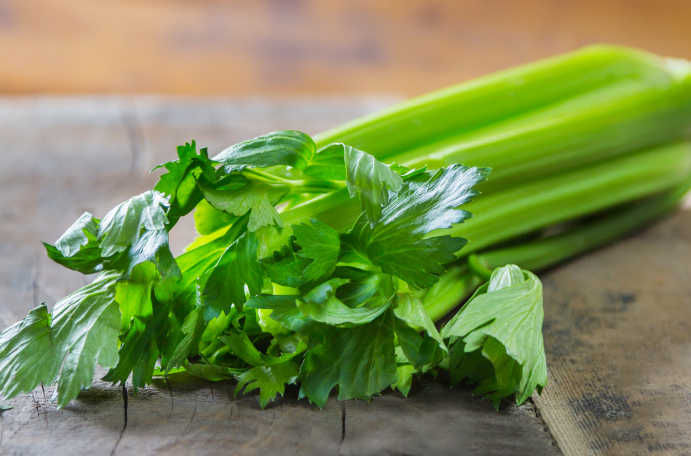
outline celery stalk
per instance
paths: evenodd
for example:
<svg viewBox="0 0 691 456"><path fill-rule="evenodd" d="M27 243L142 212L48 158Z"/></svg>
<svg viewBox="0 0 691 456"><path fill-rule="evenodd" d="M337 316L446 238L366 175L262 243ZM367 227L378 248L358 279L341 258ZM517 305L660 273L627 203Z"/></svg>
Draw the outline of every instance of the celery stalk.
<svg viewBox="0 0 691 456"><path fill-rule="evenodd" d="M488 166L494 169L492 178L482 190L487 193L523 182L528 175L532 179L595 163L633 151L682 138L687 138L691 132L691 77L682 82L660 87L650 87L639 82L624 82L568 100L544 110L534 112L444 141L427 145L396 156L391 160L416 168L426 165L433 170L457 162L469 166Z"/></svg>
<svg viewBox="0 0 691 456"><path fill-rule="evenodd" d="M388 162L393 161L412 167L427 166L434 169L454 163L492 167L495 171L483 190L487 193L524 181L527 174L532 179L590 164L640 149L688 137L691 133L691 71L687 61L662 58L638 51L616 47L594 46L560 57L517 68L465 83L403 103L383 112L362 118L316 136L318 146L340 141L365 150Z"/></svg>
<svg viewBox="0 0 691 456"><path fill-rule="evenodd" d="M387 157L453 135L467 132L571 98L622 81L637 80L647 82L652 86L663 86L688 71L680 62L631 49L609 46L591 46L568 54L511 69L454 86L402 103L391 108L347 123L314 137L319 148L334 142L344 142L380 157Z"/></svg>
<svg viewBox="0 0 691 456"><path fill-rule="evenodd" d="M594 219L563 233L528 243L481 253L480 257L491 269L510 263L516 264L525 269L540 271L587 251L601 247L614 240L632 233L667 215L678 207L681 198L688 190L691 184L687 181L671 190L645 200L630 204Z"/></svg>
<svg viewBox="0 0 691 456"><path fill-rule="evenodd" d="M499 193L481 196L464 207L476 217L467 222L447 230L451 235L464 237L470 241L461 253L466 254L547 226L593 213L620 204L660 192L677 185L687 179L691 171L691 144L684 142L654 148L623 158L511 188Z"/></svg>
<svg viewBox="0 0 691 456"><path fill-rule="evenodd" d="M637 231L658 220L676 209L681 199L691 186L691 180L688 179L672 189L655 196L625 206L599 216L562 233L534 241L480 253L477 258L487 270L479 272L475 267L471 267L473 258L463 259L448 268L437 284L422 293L423 304L433 320L437 322L454 309L484 281L492 269L507 264L515 264L524 269L542 271L573 257L598 248Z"/></svg>

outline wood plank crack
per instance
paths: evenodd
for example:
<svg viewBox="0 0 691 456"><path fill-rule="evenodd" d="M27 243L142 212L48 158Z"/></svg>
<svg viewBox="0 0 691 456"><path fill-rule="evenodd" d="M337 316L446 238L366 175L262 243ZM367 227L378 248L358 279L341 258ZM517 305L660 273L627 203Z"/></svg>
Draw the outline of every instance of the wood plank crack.
<svg viewBox="0 0 691 456"><path fill-rule="evenodd" d="M124 420L123 427L120 432L117 440L110 454L112 456L115 454L116 450L124 435L125 430L127 429L128 417L128 392L126 386L122 384L123 408L124 416Z"/></svg>
<svg viewBox="0 0 691 456"><path fill-rule="evenodd" d="M169 418L172 416L174 408L174 400L172 390L169 381L167 377L164 377L165 382L168 388L169 393L171 402L171 406L169 414ZM196 403L195 405L195 412L196 410Z"/></svg>
<svg viewBox="0 0 691 456"><path fill-rule="evenodd" d="M549 437L553 446L558 450L560 454L564 454L557 441L555 437L547 423L541 414L538 406L536 402L532 398L528 398L527 402L531 404L536 418L542 423L544 431Z"/></svg>
<svg viewBox="0 0 691 456"><path fill-rule="evenodd" d="M341 439L341 444L342 444L346 436L346 402L344 401L340 401L341 409L342 432Z"/></svg>

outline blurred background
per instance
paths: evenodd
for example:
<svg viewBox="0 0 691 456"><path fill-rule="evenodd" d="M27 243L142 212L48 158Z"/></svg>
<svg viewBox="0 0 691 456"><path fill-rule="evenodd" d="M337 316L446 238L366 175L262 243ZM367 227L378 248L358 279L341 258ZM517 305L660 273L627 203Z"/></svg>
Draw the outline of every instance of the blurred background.
<svg viewBox="0 0 691 456"><path fill-rule="evenodd" d="M525 0L521 1L395 0L238 0L0 0L0 94L69 93L146 93L183 95L280 96L386 93L413 96L494 71L599 42L634 46L664 55L691 58L691 0Z"/></svg>

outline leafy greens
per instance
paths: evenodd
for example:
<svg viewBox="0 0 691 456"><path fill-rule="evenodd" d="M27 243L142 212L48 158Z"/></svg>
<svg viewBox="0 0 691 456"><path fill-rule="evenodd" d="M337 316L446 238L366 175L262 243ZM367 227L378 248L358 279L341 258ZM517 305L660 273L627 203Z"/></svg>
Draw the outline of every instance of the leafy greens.
<svg viewBox="0 0 691 456"><path fill-rule="evenodd" d="M485 180L490 169L455 165L433 171L384 164L365 152L339 142L318 150L307 134L282 130L232 146L212 159L193 142L178 148L178 159L159 166L167 170L153 189L120 204L100 220L86 212L53 245L45 244L49 256L60 264L83 273L101 272L94 282L57 303L51 315L44 304L0 334L0 392L8 398L41 384L57 383L57 404L61 408L91 383L96 363L110 369L103 380L123 384L131 377L134 390L148 385L154 376L180 369L211 380L236 378L236 392L259 390L261 408L285 392L285 385L300 384L300 395L322 408L335 388L339 399L370 399L391 386L408 395L414 376L447 366L455 383L466 378L479 383L478 391L496 401L515 393L518 403L545 385L544 352L540 330L542 315L541 286L535 276L511 266L501 268L440 333L422 301L425 290L435 285L467 240L440 232L468 219L472 214L459 208L478 194L474 187ZM361 215L333 226L319 218L320 196L358 198ZM168 231L196 207L195 224L202 235L184 254L174 259L168 245Z"/></svg>

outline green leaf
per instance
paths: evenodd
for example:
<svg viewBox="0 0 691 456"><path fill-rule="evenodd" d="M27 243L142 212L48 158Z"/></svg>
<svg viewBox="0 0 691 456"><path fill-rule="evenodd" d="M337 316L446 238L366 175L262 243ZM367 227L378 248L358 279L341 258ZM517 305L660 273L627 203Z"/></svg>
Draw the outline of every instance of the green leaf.
<svg viewBox="0 0 691 456"><path fill-rule="evenodd" d="M278 364L290 359L300 354L304 349L303 345L295 353L284 353L279 357L270 356L260 352L252 343L245 332L236 332L232 331L218 338L230 348L234 355L241 359L252 366L260 366Z"/></svg>
<svg viewBox="0 0 691 456"><path fill-rule="evenodd" d="M391 300L387 301L376 307L365 307L351 308L347 306L336 297L336 289L349 281L336 278L327 281L314 288L304 296L297 301L298 308L307 316L313 320L332 325L346 325L348 326L359 325L372 321L386 311L391 303Z"/></svg>
<svg viewBox="0 0 691 456"><path fill-rule="evenodd" d="M397 381L397 372L394 346L393 313L389 311L369 323L349 328L331 328L324 343L307 351L300 372L301 387L300 394L321 407L326 404L330 391L337 385L339 389L338 399L342 400L358 398L367 399L379 393L384 389Z"/></svg>
<svg viewBox="0 0 691 456"><path fill-rule="evenodd" d="M526 279L522 270L518 266L511 264L498 268L493 271L488 284L487 292L491 292L519 284L525 281Z"/></svg>
<svg viewBox="0 0 691 456"><path fill-rule="evenodd" d="M491 398L497 407L502 398L515 394L517 403L523 403L537 389L539 393L547 383L547 372L542 333L543 312L542 287L538 277L524 270L522 279L516 274L517 266L510 265L495 270L488 285L482 287L448 324L441 333L444 338L459 338L454 347L455 356L449 368L456 379L461 375L453 371L471 372L468 376L481 383L476 392ZM478 360L478 352L489 361L494 368L490 376L482 378L471 371L473 365L483 367ZM473 359L468 360L458 352L459 348L466 354L472 353ZM487 372L486 365L481 371Z"/></svg>
<svg viewBox="0 0 691 456"><path fill-rule="evenodd" d="M397 367L397 378L395 386L406 398L408 395L412 386L413 376L417 371L412 365L407 363L405 364L399 364Z"/></svg>
<svg viewBox="0 0 691 456"><path fill-rule="evenodd" d="M198 350L199 343L207 326L204 317L204 308L196 308L186 316L181 329L185 336L182 341L178 344L173 354L166 367L166 373L170 372L171 370L182 366L187 362L187 358L193 354Z"/></svg>
<svg viewBox="0 0 691 456"><path fill-rule="evenodd" d="M277 165L291 166L298 169L304 169L315 153L316 147L314 142L309 135L298 131L283 130L270 133L229 147L213 158L214 161L222 163L227 174L249 167L255 167L264 168Z"/></svg>
<svg viewBox="0 0 691 456"><path fill-rule="evenodd" d="M102 256L107 257L126 250L137 243L143 230L153 231L165 229L168 222L165 213L169 200L162 194L154 191L147 191L124 202L112 209L100 222L98 232L99 247L103 249Z"/></svg>
<svg viewBox="0 0 691 456"><path fill-rule="evenodd" d="M98 232L98 225L99 221L93 218L93 214L86 212L56 241L55 246L64 257L71 257L78 253L82 247L87 246L91 240L95 238Z"/></svg>
<svg viewBox="0 0 691 456"><path fill-rule="evenodd" d="M14 408L13 406L3 405L5 404L0 404L0 414L1 414L5 411L10 410Z"/></svg>
<svg viewBox="0 0 691 456"><path fill-rule="evenodd" d="M412 179L419 175L427 173L427 166L423 166L422 168L412 169L395 162L388 166L393 170L397 172L401 177L404 182Z"/></svg>
<svg viewBox="0 0 691 456"><path fill-rule="evenodd" d="M199 186L207 202L214 208L236 216L243 216L249 212L250 216L247 227L251 231L258 231L262 226L275 225L283 228L283 222L273 204L281 199L288 191L284 188L267 184L250 182L246 185L235 190L216 190L201 184Z"/></svg>
<svg viewBox="0 0 691 456"><path fill-rule="evenodd" d="M231 380L244 373L248 369L237 369L200 363L185 363L183 366L186 371L192 375L201 378L211 381L216 381Z"/></svg>
<svg viewBox="0 0 691 456"><path fill-rule="evenodd" d="M197 205L194 213L195 227L198 233L202 235L209 235L223 228L229 227L231 225L237 220L237 216L219 210L210 205L206 200L202 199Z"/></svg>
<svg viewBox="0 0 691 456"><path fill-rule="evenodd" d="M166 302L173 300L186 303L188 307L188 314L198 303L198 278L211 269L227 249L239 236L245 232L246 220L240 219L221 236L212 241L195 248L177 257L176 261L180 268L182 275L182 280L176 283L172 290L164 289L166 296L161 296L157 290L158 299Z"/></svg>
<svg viewBox="0 0 691 456"><path fill-rule="evenodd" d="M465 239L450 236L424 237L429 233L438 229L448 228L470 217L470 213L456 208L469 200L478 193L471 188L485 179L489 171L483 168L469 168L454 164L433 174L423 173L404 183L400 190L383 209L381 219L373 229L362 214L349 233L358 241L350 240L345 241L353 248L357 249L385 273L395 275L416 288L427 288L438 281L438 275L445 271L442 265L456 259L455 253L466 243Z"/></svg>
<svg viewBox="0 0 691 456"><path fill-rule="evenodd" d="M202 305L205 309L205 317L206 321L218 316L222 311L229 315L232 304L241 311L243 305L246 301L245 286L248 287L250 295L260 294L262 288L264 272L261 266L257 261L257 253L258 241L252 232L245 232L226 249L213 267L200 276L198 280L198 287Z"/></svg>
<svg viewBox="0 0 691 456"><path fill-rule="evenodd" d="M114 298L114 285L117 275L103 273L93 282L55 304L52 320L44 304L32 310L25 319L0 333L0 390L7 399L21 392L31 392L39 383L50 384L57 382L57 407L62 408L78 395L82 388L88 388L92 383L96 362L106 368L114 366L118 362L117 337L120 326L120 312Z"/></svg>
<svg viewBox="0 0 691 456"><path fill-rule="evenodd" d="M105 368L113 367L118 363L117 338L120 329L121 317L118 305L114 298L117 274L103 273L91 284L86 286L56 303L53 312L50 331L52 346L50 358L54 363L50 368L56 375L61 363L62 368L57 379L58 387L57 406L61 408L78 395L82 388L88 388L92 382L96 363Z"/></svg>
<svg viewBox="0 0 691 456"><path fill-rule="evenodd" d="M346 167L346 182L351 198L359 194L360 207L365 213L371 228L375 226L381 217L382 213L382 206L386 206L389 201L389 189L396 192L401 188L403 181L400 176L386 165L378 161L371 155L347 145L340 145L343 147Z"/></svg>
<svg viewBox="0 0 691 456"><path fill-rule="evenodd" d="M152 171L163 167L169 171L161 177L153 189L168 196L170 201L169 216L175 218L185 215L191 211L203 197L197 186L197 182L202 176L209 182L215 182L216 176L215 163L209 160L207 149L202 147L198 156L196 152L196 143L193 141L182 146L177 146L178 160L165 163L157 166Z"/></svg>
<svg viewBox="0 0 691 456"><path fill-rule="evenodd" d="M161 354L163 345L170 329L168 309L157 301L153 295L151 296L153 315L147 318L134 317L131 325L125 336L119 351L119 359L117 365L104 376L102 380L124 385L130 374L132 374L132 385L135 391L151 383L156 362Z"/></svg>
<svg viewBox="0 0 691 456"><path fill-rule="evenodd" d="M99 220L93 218L91 213L85 212L57 241L55 246L43 243L49 258L65 267L86 274L90 274L101 271L106 267L111 267L111 263L117 263L121 257L116 255L108 259L102 258L102 250L97 239Z"/></svg>
<svg viewBox="0 0 691 456"><path fill-rule="evenodd" d="M55 247L44 243L48 256L59 264L86 274L98 272L104 269L116 269L124 272L125 278L130 275L134 267L144 262L149 261L156 265L163 279L180 280L181 274L169 247L168 232L165 225L167 221L162 208L167 202L161 193L147 192L123 203L111 211L101 223L88 212L82 215L57 241Z"/></svg>
<svg viewBox="0 0 691 456"><path fill-rule="evenodd" d="M309 318L298 309L296 302L297 296L291 295L260 295L252 297L246 304L247 308L270 310L270 318L276 321L286 328L299 334L309 337L310 343L319 343L323 338L323 329L328 327Z"/></svg>
<svg viewBox="0 0 691 456"><path fill-rule="evenodd" d="M366 270L372 270L378 268L370 259L366 251L366 247L361 244L359 239L356 235L349 232L350 233L341 233L340 238L341 244L338 262L339 263L350 266L357 269Z"/></svg>
<svg viewBox="0 0 691 456"><path fill-rule="evenodd" d="M286 384L295 384L296 382L299 370L299 364L291 360L282 363L264 366L258 366L254 367L238 377L238 383L235 390L235 396L244 388L245 394L256 389L260 389L260 406L263 410L269 402L275 399L277 395L283 396Z"/></svg>
<svg viewBox="0 0 691 456"><path fill-rule="evenodd" d="M341 266L336 268L333 276L342 279L347 279L347 283L343 283L337 290L336 297L342 301L345 305L351 308L355 308L364 305L371 307L375 307L385 304L394 295L394 286L392 276L378 272L365 271L351 267L345 267Z"/></svg>
<svg viewBox="0 0 691 456"><path fill-rule="evenodd" d="M0 391L7 400L22 392L30 392L41 383L50 384L54 381L55 377L54 361L51 357L50 316L45 305L41 305L33 310L22 320L0 332Z"/></svg>
<svg viewBox="0 0 691 456"><path fill-rule="evenodd" d="M304 278L307 282L311 282L316 281L322 277L328 277L334 272L340 251L340 241L338 231L315 219L311 219L311 226L304 223L292 226L293 233L296 238L295 243L302 248L296 253L300 257L313 260L304 270L302 274Z"/></svg>
<svg viewBox="0 0 691 456"><path fill-rule="evenodd" d="M306 284L307 281L303 274L305 269L311 264L311 260L295 254L289 246L283 244L281 252L274 251L272 257L263 258L258 261L272 282L284 286L294 288L298 288Z"/></svg>
<svg viewBox="0 0 691 456"><path fill-rule="evenodd" d="M344 157L344 148L342 144L331 144L319 150L318 150L312 159L303 170L303 173L312 177L330 180L346 180L346 171Z"/></svg>
<svg viewBox="0 0 691 456"><path fill-rule="evenodd" d="M156 271L153 265L149 263L144 263L134 268L132 273L129 278L125 280L121 279L116 284L115 299L119 306L121 313L121 329L124 333L129 329L134 317L147 318L153 314L153 306L151 298L154 285L157 279Z"/></svg>
<svg viewBox="0 0 691 456"><path fill-rule="evenodd" d="M394 327L400 345L406 357L415 369L419 370L427 366L435 365L448 355L448 350L434 324L419 299L411 293L398 293L396 306L394 312L396 317ZM417 332L421 329L423 331L422 335Z"/></svg>
<svg viewBox="0 0 691 456"><path fill-rule="evenodd" d="M70 257L65 257L56 247L44 242L43 244L46 249L47 256L52 260L65 267L85 274L91 274L102 271L105 265L110 265L112 262L101 257L102 251L98 246L98 242L94 242L85 247L82 247L79 252ZM116 264L120 257L116 256L112 258Z"/></svg>
<svg viewBox="0 0 691 456"><path fill-rule="evenodd" d="M140 236L136 244L131 247L127 253L127 267L125 271L125 277L129 276L135 266L145 262L150 262L154 264L163 279L180 280L182 276L180 269L174 258L169 246L169 238L167 229L162 229L153 231L147 230Z"/></svg>

